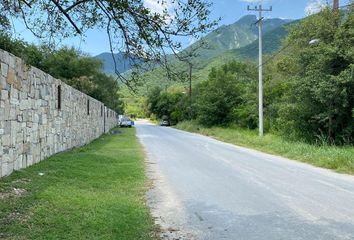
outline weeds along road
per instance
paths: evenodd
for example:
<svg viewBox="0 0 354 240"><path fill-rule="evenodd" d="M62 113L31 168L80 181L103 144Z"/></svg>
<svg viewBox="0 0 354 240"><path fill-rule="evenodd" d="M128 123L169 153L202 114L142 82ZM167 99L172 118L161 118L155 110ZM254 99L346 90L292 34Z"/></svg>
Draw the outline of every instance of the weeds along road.
<svg viewBox="0 0 354 240"><path fill-rule="evenodd" d="M153 180L154 187L148 194L149 202L154 216L165 231L164 235L166 239L199 239L272 240L276 239L297 240L315 240L354 239L354 177L340 174L301 163L220 142L210 138L170 128L156 126L145 122L137 122L137 132L147 154L148 160L148 174Z"/></svg>

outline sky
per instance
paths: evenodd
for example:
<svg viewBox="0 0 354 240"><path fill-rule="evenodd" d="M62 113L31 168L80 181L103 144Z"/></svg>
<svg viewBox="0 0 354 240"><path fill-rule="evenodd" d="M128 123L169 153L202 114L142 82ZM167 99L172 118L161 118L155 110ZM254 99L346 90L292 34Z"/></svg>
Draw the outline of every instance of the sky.
<svg viewBox="0 0 354 240"><path fill-rule="evenodd" d="M331 4L333 0L262 0L210 0L213 4L210 19L222 18L218 25L226 25L234 23L243 16L250 14L255 14L257 12L247 11L247 6L253 7L262 4L266 8L272 7L273 11L269 12L264 12L264 18L271 18L299 19L316 12L322 6L329 3ZM85 33L86 37L79 37L68 39L62 42L62 45L74 46L74 47L94 56L104 52L109 52L109 46L107 37L105 31L94 30L90 30ZM40 42L20 23L16 22L13 32L15 36L19 37L29 42L38 43ZM159 12L163 7L157 3L157 0L144 0L145 6L150 8L154 11ZM182 41L185 48L195 40L186 38ZM348 4L350 0L340 0L340 6ZM170 0L167 0L168 5Z"/></svg>

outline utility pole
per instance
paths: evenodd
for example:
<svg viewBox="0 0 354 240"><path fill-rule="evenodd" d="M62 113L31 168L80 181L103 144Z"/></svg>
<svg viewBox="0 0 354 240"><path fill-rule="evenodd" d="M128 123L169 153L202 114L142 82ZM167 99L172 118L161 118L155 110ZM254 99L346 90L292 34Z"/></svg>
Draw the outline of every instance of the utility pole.
<svg viewBox="0 0 354 240"><path fill-rule="evenodd" d="M262 8L262 5L257 6L251 9L249 5L247 8L248 11L258 11L259 13L259 18L257 22L259 31L259 135L263 137L263 71L262 52L262 23L263 21L262 12L267 11L272 11L272 6L268 9L266 9Z"/></svg>
<svg viewBox="0 0 354 240"><path fill-rule="evenodd" d="M338 14L339 10L339 0L333 0L333 12L337 14Z"/></svg>
<svg viewBox="0 0 354 240"><path fill-rule="evenodd" d="M183 62L187 64L188 66L188 77L189 85L188 89L189 103L189 117L192 117L192 80L193 70L196 69L200 69L196 67L197 63L194 62L195 60L200 54L199 50L202 49L209 49L209 47L206 42L202 39L198 44L194 44L187 49L189 50L184 51L178 56L178 60Z"/></svg>
<svg viewBox="0 0 354 240"><path fill-rule="evenodd" d="M189 69L189 88L188 92L189 98L189 109L188 113L190 118L192 117L192 78L193 64L190 60L188 63Z"/></svg>

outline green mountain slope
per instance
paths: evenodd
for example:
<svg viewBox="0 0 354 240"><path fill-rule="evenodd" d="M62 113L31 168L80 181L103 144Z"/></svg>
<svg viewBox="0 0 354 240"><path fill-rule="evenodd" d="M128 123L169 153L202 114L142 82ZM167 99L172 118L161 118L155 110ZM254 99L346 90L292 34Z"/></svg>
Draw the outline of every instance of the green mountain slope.
<svg viewBox="0 0 354 240"><path fill-rule="evenodd" d="M214 44L214 48L203 49L199 50L199 56L193 60L194 64L193 77L193 83L195 84L206 79L210 71L213 67L218 67L231 60L236 59L243 61L256 61L258 54L258 28L254 25L256 18L255 16L245 16L234 24L228 26L224 26L207 35L203 40ZM265 55L274 53L280 48L282 39L286 38L287 32L287 27L293 23L289 20L275 19L267 19L264 24L263 45L263 51ZM141 89L141 94L144 94L150 88L154 86L159 86L163 88L176 88L180 91L186 91L187 83L175 82L171 82L165 77L164 70L160 68L157 68L144 74L144 88ZM173 69L178 69L187 72L188 70L187 65L176 60L172 60ZM248 36L249 37L240 38L240 41L235 43L232 36L242 36ZM183 51L189 51L188 47ZM221 33L221 37L217 35ZM247 45L247 41L251 41Z"/></svg>
<svg viewBox="0 0 354 240"><path fill-rule="evenodd" d="M217 57L227 51L235 49L239 49L247 46L258 39L258 29L255 23L256 23L257 19L255 15L246 15L234 23L229 25L224 25L205 36L202 40L206 42L208 47L199 51L199 56L197 60L198 64L198 68L202 68L210 62L210 59ZM115 68L113 59L111 53L104 53L94 56L103 62L103 71L108 74L114 74ZM114 55L117 65L117 70L122 73L130 70L133 64L131 62L124 53L118 53ZM263 24L264 34L268 33L277 29L290 21L291 20L275 19L266 19ZM189 51L193 47L201 43L198 40L197 42L186 48L183 52Z"/></svg>
<svg viewBox="0 0 354 240"><path fill-rule="evenodd" d="M263 54L267 55L271 54L275 52L279 49L281 45L281 41L287 36L287 27L299 21L294 21L289 23L279 26L263 35ZM231 54L244 58L254 59L258 57L258 39L246 46L238 49L234 49L229 51L228 54Z"/></svg>
<svg viewBox="0 0 354 240"><path fill-rule="evenodd" d="M228 62L234 59L242 61L251 62L257 61L259 48L258 46L259 42L257 38L256 40L252 42L252 43L240 48L226 51L219 55L213 58L202 68L196 71L194 75L194 82L196 83L203 80L207 78L210 71L214 67L219 67ZM263 55L270 55L274 53L280 49L282 40L286 38L287 34L287 28L299 21L293 21L279 26L269 31L263 35Z"/></svg>
<svg viewBox="0 0 354 240"><path fill-rule="evenodd" d="M201 39L207 43L207 48L200 51L199 59L208 59L217 56L226 51L234 49L238 49L246 46L258 39L258 28L255 23L256 23L257 19L255 15L246 15L234 23L229 25L224 25L215 30ZM265 34L278 28L291 21L292 20L287 20L275 18L276 19L268 19L264 20L263 29L264 34ZM191 48L200 43L196 42L189 47L183 51L187 51Z"/></svg>

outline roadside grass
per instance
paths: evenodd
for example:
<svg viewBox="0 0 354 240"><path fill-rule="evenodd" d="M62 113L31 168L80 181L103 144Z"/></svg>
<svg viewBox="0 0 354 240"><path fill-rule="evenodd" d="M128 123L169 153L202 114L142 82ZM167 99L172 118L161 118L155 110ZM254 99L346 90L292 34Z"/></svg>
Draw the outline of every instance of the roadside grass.
<svg viewBox="0 0 354 240"><path fill-rule="evenodd" d="M212 137L219 140L241 146L253 148L265 152L312 164L316 166L335 170L335 171L343 173L354 174L354 147L350 146L341 147L325 145L313 145L301 142L288 141L282 137L271 134L267 134L263 137L259 137L257 131L248 130L235 127L212 127L210 128L204 127L194 121L186 121L178 124L175 127L179 129Z"/></svg>
<svg viewBox="0 0 354 240"><path fill-rule="evenodd" d="M146 178L144 168L144 158L140 144L135 135L135 128L130 129L121 129L122 135L105 135L86 146L52 156L46 160L25 169L18 171L0 180L0 239L118 239L122 240L143 239L155 239L156 227L145 202L145 193L147 189Z"/></svg>

